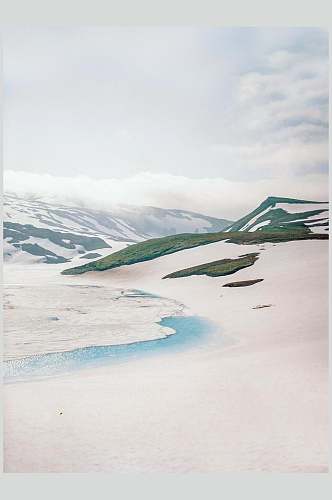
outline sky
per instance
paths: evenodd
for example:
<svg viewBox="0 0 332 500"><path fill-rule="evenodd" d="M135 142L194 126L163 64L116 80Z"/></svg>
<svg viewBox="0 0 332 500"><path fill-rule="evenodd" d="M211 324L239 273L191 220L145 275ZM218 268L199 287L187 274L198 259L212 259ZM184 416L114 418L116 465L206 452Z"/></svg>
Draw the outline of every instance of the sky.
<svg viewBox="0 0 332 500"><path fill-rule="evenodd" d="M274 195L326 200L328 195L328 34L324 30L309 28L256 28L124 27L24 28L3 29L4 117L3 153L5 172L5 190L23 195L35 195L44 199L75 203L95 208L107 208L119 203L128 203L187 209L221 217L236 218L251 210L267 196Z"/></svg>

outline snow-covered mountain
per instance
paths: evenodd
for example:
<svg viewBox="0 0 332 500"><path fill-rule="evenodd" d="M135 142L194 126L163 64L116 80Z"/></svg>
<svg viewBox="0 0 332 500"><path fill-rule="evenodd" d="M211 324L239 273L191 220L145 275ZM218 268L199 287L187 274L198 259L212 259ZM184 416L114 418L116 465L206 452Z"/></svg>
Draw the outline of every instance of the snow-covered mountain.
<svg viewBox="0 0 332 500"><path fill-rule="evenodd" d="M112 247L114 242L125 242L129 244L151 238L186 232L212 232L224 230L232 221L210 217L189 211L151 207L120 206L108 211L104 211L47 203L38 200L26 199L9 194L4 196L4 252L5 260L18 261L24 260L52 263L65 262L80 255L82 259L96 258L102 255L95 251Z"/></svg>
<svg viewBox="0 0 332 500"><path fill-rule="evenodd" d="M305 228L313 232L325 233L329 228L329 206L328 202L319 202L277 197L268 197L254 210L231 225L226 231L243 231L282 230L297 228Z"/></svg>

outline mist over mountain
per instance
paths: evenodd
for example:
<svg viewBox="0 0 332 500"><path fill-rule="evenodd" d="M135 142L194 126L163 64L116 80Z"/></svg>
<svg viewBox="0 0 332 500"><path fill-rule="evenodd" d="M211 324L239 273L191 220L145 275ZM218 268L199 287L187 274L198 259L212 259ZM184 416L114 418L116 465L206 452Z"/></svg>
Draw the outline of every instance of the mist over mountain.
<svg viewBox="0 0 332 500"><path fill-rule="evenodd" d="M144 207L125 205L115 207L111 210L105 211L77 207L69 205L46 203L36 199L23 198L7 194L4 198L4 239L5 247L4 251L6 260L20 259L29 257L30 261L53 263L65 262L81 254L81 258L93 258L100 257L98 250L112 247L114 242L124 242L129 244L151 238L186 232L199 233L221 231L230 225L231 221L207 216L193 212L173 209L168 210L154 207Z"/></svg>

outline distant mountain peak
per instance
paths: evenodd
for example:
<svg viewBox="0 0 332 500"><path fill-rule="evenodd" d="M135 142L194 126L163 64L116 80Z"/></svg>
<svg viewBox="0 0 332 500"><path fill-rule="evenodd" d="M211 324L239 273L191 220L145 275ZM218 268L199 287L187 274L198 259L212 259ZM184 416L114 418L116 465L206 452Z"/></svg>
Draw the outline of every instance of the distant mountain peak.
<svg viewBox="0 0 332 500"><path fill-rule="evenodd" d="M273 196L268 196L262 203L262 204L271 205L276 205L274 204L278 203L307 204L313 204L326 203L324 202L310 200L306 200L294 198L285 197Z"/></svg>

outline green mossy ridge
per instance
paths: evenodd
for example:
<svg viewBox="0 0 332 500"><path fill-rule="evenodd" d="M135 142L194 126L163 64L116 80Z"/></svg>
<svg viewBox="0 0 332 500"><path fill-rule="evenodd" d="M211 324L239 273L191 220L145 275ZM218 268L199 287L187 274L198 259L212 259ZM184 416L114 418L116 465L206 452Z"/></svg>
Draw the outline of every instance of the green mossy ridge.
<svg viewBox="0 0 332 500"><path fill-rule="evenodd" d="M311 217L318 215L325 210L313 210L309 211L290 214L284 210L279 208L280 209L272 209L256 220L248 229L258 224L267 220L271 221L268 226L263 226L261 230L267 231L268 230L288 230L291 223L292 228L297 227L304 230L309 231L310 229L306 226L304 222ZM301 217L304 221L300 221Z"/></svg>
<svg viewBox="0 0 332 500"><path fill-rule="evenodd" d="M299 240L322 239L328 239L328 234L312 233L300 227L294 227L288 228L280 228L277 230L272 230L248 232L242 231L224 233L229 236L228 242L239 244L251 244L274 243L279 243Z"/></svg>
<svg viewBox="0 0 332 500"><path fill-rule="evenodd" d="M227 283L222 286L224 287L243 287L250 286L252 285L260 282L264 280L262 279L255 279L251 280L248 280L232 282Z"/></svg>
<svg viewBox="0 0 332 500"><path fill-rule="evenodd" d="M326 210L318 207L324 202L320 202L309 200L300 200L291 198L275 197L271 196L265 200L255 209L251 212L234 223L230 227L231 231L237 231L241 229L256 216L259 216L249 227L246 229L248 230L253 226L267 220L271 220L270 226L263 226L261 230L264 231L269 231L288 230L288 224L292 221L298 220L300 218L306 219L311 216L318 215ZM289 213L280 208L274 208L277 203L284 203L301 205L302 204L308 204L317 205L317 209L309 211L303 212ZM296 226L300 229L307 231L310 229L301 221L297 222L294 222L292 229ZM261 215L260 214L270 206L271 210Z"/></svg>
<svg viewBox="0 0 332 500"><path fill-rule="evenodd" d="M206 233L198 234L186 233L181 234L151 239L131 245L99 260L80 266L62 271L62 274L80 274L89 271L99 271L116 268L125 265L129 265L150 260L182 250L191 248L216 242L226 238L228 233Z"/></svg>
<svg viewBox="0 0 332 500"><path fill-rule="evenodd" d="M218 277L233 274L242 269L251 266L255 263L258 258L259 253L250 253L234 259L224 259L215 261L192 267L177 271L163 277L163 279L172 278L178 278L187 277L195 275L206 275L212 277Z"/></svg>
<svg viewBox="0 0 332 500"><path fill-rule="evenodd" d="M62 274L69 275L73 275L80 274L91 271L102 271L146 261L183 250L213 243L224 240L228 242L239 244L259 244L268 242L275 243L298 240L315 239L328 239L328 234L311 233L300 228L292 228L291 230L271 231L243 232L245 231L231 232L203 233L199 234L186 233L147 240L127 247L96 261L62 271Z"/></svg>

